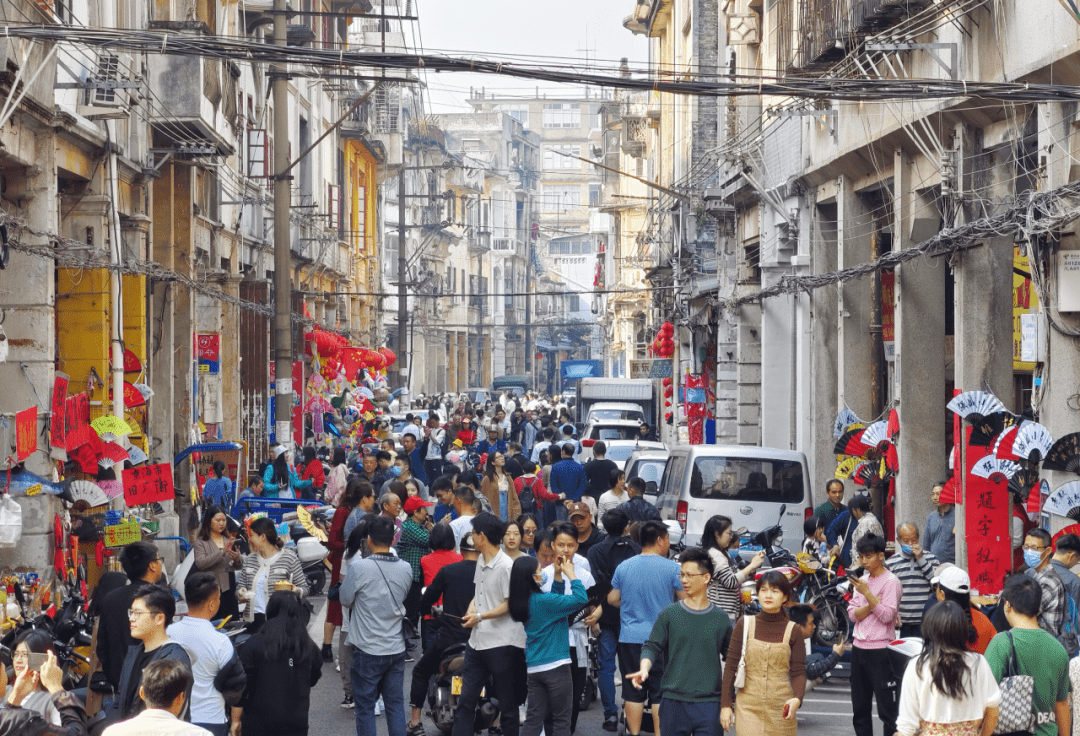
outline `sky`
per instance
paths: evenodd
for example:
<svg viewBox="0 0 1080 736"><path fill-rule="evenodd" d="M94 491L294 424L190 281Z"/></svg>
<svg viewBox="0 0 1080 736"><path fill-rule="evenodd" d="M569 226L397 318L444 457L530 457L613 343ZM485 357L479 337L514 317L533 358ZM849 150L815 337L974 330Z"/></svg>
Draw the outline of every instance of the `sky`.
<svg viewBox="0 0 1080 736"><path fill-rule="evenodd" d="M580 64L588 57L591 64L597 62L615 72L620 58L628 57L632 65L647 60L647 43L643 36L632 34L622 26L622 20L632 12L635 0L414 0L419 23L405 25L407 43L411 34L410 25L416 26L419 41L426 53L440 53L452 56L481 57L496 61L523 61L525 56L546 57L544 61ZM435 113L469 112L472 108L467 103L470 87L486 89L489 94L532 96L536 95L537 83L526 79L474 74L430 73L426 74L430 104L428 109ZM581 87L540 84L540 94L582 94Z"/></svg>

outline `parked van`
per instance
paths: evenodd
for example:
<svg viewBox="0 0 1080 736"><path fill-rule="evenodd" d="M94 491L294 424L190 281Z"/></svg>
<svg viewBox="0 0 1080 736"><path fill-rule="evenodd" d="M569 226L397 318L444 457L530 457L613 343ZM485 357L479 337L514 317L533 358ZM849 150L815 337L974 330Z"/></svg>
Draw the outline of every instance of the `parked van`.
<svg viewBox="0 0 1080 736"><path fill-rule="evenodd" d="M801 542L803 521L812 511L811 485L806 457L800 452L748 446L679 445L672 448L661 480L657 503L662 518L678 520L685 532L684 540L687 545L699 545L705 522L715 514L731 517L734 528L744 527L753 533L778 523L781 505L787 504L781 523L784 533L784 547L795 552Z"/></svg>

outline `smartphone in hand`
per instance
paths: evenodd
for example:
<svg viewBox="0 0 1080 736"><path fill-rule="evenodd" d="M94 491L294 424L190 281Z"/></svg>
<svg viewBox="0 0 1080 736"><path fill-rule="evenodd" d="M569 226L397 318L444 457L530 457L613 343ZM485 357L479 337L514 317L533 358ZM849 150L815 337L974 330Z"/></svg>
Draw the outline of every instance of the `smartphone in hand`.
<svg viewBox="0 0 1080 736"><path fill-rule="evenodd" d="M42 667L48 658L47 654L39 653L29 653L27 657L27 666L29 671L35 671L40 673Z"/></svg>
<svg viewBox="0 0 1080 736"><path fill-rule="evenodd" d="M789 718L791 709L790 703L785 703L782 713L782 718L787 719Z"/></svg>

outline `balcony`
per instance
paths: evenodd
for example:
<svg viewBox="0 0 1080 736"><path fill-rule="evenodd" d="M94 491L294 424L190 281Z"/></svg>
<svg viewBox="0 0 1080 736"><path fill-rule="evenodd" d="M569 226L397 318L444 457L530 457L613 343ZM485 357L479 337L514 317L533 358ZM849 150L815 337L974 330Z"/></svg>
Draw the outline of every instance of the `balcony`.
<svg viewBox="0 0 1080 736"><path fill-rule="evenodd" d="M623 133L621 147L623 153L640 159L644 154L646 142L646 133L648 126L648 120L644 116L623 116L622 127Z"/></svg>
<svg viewBox="0 0 1080 736"><path fill-rule="evenodd" d="M468 240L469 251L482 253L490 251L492 247L492 239L490 231L478 230L474 230L472 236Z"/></svg>
<svg viewBox="0 0 1080 736"><path fill-rule="evenodd" d="M181 136L207 142L212 147L216 147L218 155L228 155L234 152L232 131L233 126L224 113L225 107L222 103L226 92L234 99L231 69L217 59L189 56L152 54L148 57L149 75L149 88L157 90L160 104L155 107L150 121L157 132L167 139L176 139ZM167 110L167 115L160 114L160 110Z"/></svg>
<svg viewBox="0 0 1080 736"><path fill-rule="evenodd" d="M521 255L524 251L523 246L521 241L515 238L493 238L491 250L495 252L499 252L514 255Z"/></svg>

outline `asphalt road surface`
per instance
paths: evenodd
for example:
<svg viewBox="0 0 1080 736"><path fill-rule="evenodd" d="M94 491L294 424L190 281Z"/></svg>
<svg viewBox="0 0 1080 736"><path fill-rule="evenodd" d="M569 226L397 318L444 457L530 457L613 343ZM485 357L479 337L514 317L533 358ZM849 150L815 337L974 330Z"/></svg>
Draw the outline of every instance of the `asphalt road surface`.
<svg viewBox="0 0 1080 736"><path fill-rule="evenodd" d="M801 736L841 736L854 733L851 723L852 710L846 671L834 671L832 677L808 694L798 716L798 731ZM355 732L354 711L340 708L344 693L340 674L336 671L334 663L324 663L322 678L312 692L309 719L309 733L313 736L352 736ZM579 718L576 736L612 736L601 727L603 720L602 706L597 700ZM325 598L315 598L316 614L309 629L314 640L321 646L323 626L325 618ZM386 720L380 715L377 719L378 736L387 736ZM440 736L433 724L425 717L423 721L428 736ZM406 701L411 680L412 662L406 665L405 684ZM882 723L877 719L875 707L875 736L893 736L883 734ZM761 736L757 734L744 734L741 736Z"/></svg>

